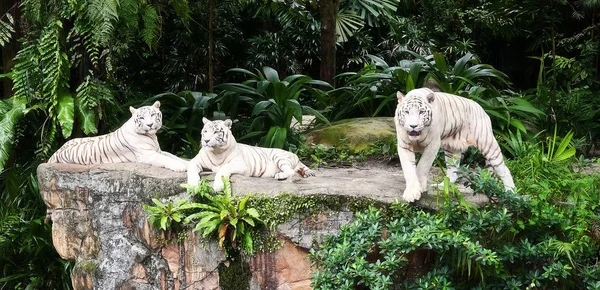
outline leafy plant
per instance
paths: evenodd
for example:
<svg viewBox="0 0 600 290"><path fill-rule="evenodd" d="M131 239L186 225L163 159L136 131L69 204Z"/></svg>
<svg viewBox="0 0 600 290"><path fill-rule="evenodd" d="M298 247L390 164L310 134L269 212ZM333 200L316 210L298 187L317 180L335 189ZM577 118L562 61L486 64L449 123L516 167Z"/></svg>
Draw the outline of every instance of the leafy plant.
<svg viewBox="0 0 600 290"><path fill-rule="evenodd" d="M157 199L153 198L152 201L156 206L144 205L143 204L143 208L148 212L148 219L151 225L152 225L156 228L161 229L164 231L170 231L174 226L174 224L179 224L184 217L183 210L189 209L188 204L189 200L184 199L176 200L175 203L170 201L166 204L164 204Z"/></svg>
<svg viewBox="0 0 600 290"><path fill-rule="evenodd" d="M328 123L327 119L318 111L308 106L300 104L303 92L307 92L314 98L319 98L321 90L309 86L313 85L331 87L327 83L302 75L293 75L280 80L277 71L265 66L263 73L259 71L255 74L247 70L236 68L228 71L235 72L240 72L251 77L250 79L241 83L228 83L220 84L216 88L221 90L218 101L222 106L227 105L223 102L228 97L235 96L236 103L230 112L232 118L236 118L233 112L237 112L237 105L240 100L246 101L252 108L251 116L253 120L249 128L250 132L237 140L243 140L249 138L260 138L258 144L264 147L282 148L299 143L298 137L291 128L292 119L302 122L302 114L313 114L321 121Z"/></svg>
<svg viewBox="0 0 600 290"><path fill-rule="evenodd" d="M200 132L202 128L202 118L211 116L215 109L214 101L216 94L187 91L183 91L176 94L167 92L156 95L144 101L144 103L151 104L158 99L161 103L160 109L163 114L163 129L158 134L161 141L161 148L171 152L176 152L183 151L186 156L193 157L199 151L200 147L196 140L200 136Z"/></svg>
<svg viewBox="0 0 600 290"><path fill-rule="evenodd" d="M253 249L251 233L251 229L256 226L256 222L260 222L258 213L255 208L246 208L246 204L251 195L247 195L237 202L231 192L231 185L228 178L223 177L223 181L225 185L223 192L212 196L208 191L196 186L183 186L192 190L192 194L199 195L201 199L205 199L207 203L190 203L189 209L200 209L201 211L187 216L183 222L187 224L198 219L193 231L200 231L203 237L208 237L216 232L218 235L219 246L223 247L226 240L235 250L241 238L242 249L247 253L252 253Z"/></svg>

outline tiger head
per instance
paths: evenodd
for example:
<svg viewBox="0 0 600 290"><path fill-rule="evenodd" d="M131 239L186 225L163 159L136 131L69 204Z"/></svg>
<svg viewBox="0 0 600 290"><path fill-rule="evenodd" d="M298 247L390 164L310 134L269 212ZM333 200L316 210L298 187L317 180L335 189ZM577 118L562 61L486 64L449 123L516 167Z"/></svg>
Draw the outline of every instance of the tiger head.
<svg viewBox="0 0 600 290"><path fill-rule="evenodd" d="M232 121L228 119L223 121L221 120L210 121L209 119L203 117L203 122L204 124L201 135L201 143L203 148L220 149L227 149L232 142L234 142L231 132Z"/></svg>
<svg viewBox="0 0 600 290"><path fill-rule="evenodd" d="M149 106L144 106L137 109L131 107L129 108L133 119L136 133L146 135L150 135L155 134L161 128L162 124L162 114L159 109L160 105L160 101L156 101L153 105Z"/></svg>
<svg viewBox="0 0 600 290"><path fill-rule="evenodd" d="M433 111L432 104L435 98L434 91L424 88L422 89L416 89L411 91L405 96L397 91L398 105L396 112L396 118L399 124L407 133L410 140L418 140L423 130L430 126L432 121L432 115Z"/></svg>

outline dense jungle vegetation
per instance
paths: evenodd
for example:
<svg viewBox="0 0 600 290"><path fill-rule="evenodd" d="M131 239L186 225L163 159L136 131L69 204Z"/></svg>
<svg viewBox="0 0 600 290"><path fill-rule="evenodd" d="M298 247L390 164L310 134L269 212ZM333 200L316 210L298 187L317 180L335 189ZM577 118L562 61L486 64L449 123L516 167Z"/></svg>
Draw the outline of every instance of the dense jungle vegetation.
<svg viewBox="0 0 600 290"><path fill-rule="evenodd" d="M61 260L51 244L51 225L45 222L45 207L38 193L36 168L68 139L104 134L119 127L129 116L127 108L161 101L165 128L159 133L162 149L189 158L198 151L202 117L238 119L233 132L241 142L297 150L307 157L339 151L305 153L302 134L292 129L292 119L307 114L317 115L318 125L351 117L392 116L396 105L395 94L435 83L442 91L469 97L479 102L489 114L521 194L506 193L485 176L464 177L496 202L487 209L475 210L466 205L456 208L449 205L436 214L398 204L384 213L372 209L360 216L337 237L333 237L311 256L316 265L333 270L316 273L313 282L320 289L354 289L355 285L387 290L400 276L392 270L405 265L404 255L419 246L434 251L439 259L432 270L405 286L411 289L462 289L466 287L507 287L513 289L600 289L600 274L597 263L600 235L599 199L600 176L580 173L597 158L600 141L600 105L598 69L600 65L600 0L458 0L294 0L150 0L1 0L0 5L0 39L2 71L0 79L0 289L70 289L71 263ZM375 264L361 260L346 266L347 257L363 257L373 243L387 259Z"/></svg>

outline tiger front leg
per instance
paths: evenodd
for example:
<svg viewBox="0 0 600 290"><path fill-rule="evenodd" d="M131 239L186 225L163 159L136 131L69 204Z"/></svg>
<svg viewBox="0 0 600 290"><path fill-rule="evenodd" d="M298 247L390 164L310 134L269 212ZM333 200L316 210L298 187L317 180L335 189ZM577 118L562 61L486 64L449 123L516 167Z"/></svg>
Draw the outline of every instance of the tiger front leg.
<svg viewBox="0 0 600 290"><path fill-rule="evenodd" d="M203 166L201 160L200 154L196 154L198 155L188 162L187 171L187 183L195 186L199 183L200 179L199 173L200 174L203 170Z"/></svg>
<svg viewBox="0 0 600 290"><path fill-rule="evenodd" d="M279 160L277 165L280 171L274 175L274 178L278 180L282 180L287 179L295 174L295 171L290 162L285 160Z"/></svg>
<svg viewBox="0 0 600 290"><path fill-rule="evenodd" d="M219 169L216 173L215 178L213 184L213 188L215 192L221 192L224 188L224 184L222 178L225 177L229 177L233 174L247 175L246 172L246 168L245 164L240 162L241 163L230 163L225 165Z"/></svg>
<svg viewBox="0 0 600 290"><path fill-rule="evenodd" d="M136 157L137 162L154 166L166 168L178 172L183 172L187 170L187 162L181 159L177 160L173 159L169 156L164 155L158 152L154 152L146 154Z"/></svg>
<svg viewBox="0 0 600 290"><path fill-rule="evenodd" d="M416 171L416 167L415 156L413 152L398 145L398 151L399 157L404 175L406 183L406 187L403 194L403 199L407 202L412 202L421 198L421 187Z"/></svg>
<svg viewBox="0 0 600 290"><path fill-rule="evenodd" d="M422 193L427 191L427 186L429 174L432 164L436 157L441 145L441 140L434 140L425 148L417 166L416 170Z"/></svg>

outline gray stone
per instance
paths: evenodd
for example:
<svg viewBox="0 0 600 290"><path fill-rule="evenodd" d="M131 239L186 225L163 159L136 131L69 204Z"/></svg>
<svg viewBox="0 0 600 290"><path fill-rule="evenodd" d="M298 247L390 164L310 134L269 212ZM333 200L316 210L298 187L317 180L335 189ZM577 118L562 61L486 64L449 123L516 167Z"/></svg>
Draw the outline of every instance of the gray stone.
<svg viewBox="0 0 600 290"><path fill-rule="evenodd" d="M108 164L87 166L59 164L43 164L38 167L40 192L48 208L48 214L53 222L53 242L61 257L75 261L77 270L72 273L74 289L219 289L218 266L226 257L215 241L202 241L196 233L187 232L186 238L179 243L166 245L162 242L167 236L151 227L142 206L151 203L152 198L171 200L186 197L187 193L179 186L186 181L185 173L178 173L165 169L142 164ZM322 195L370 199L386 203L390 203L400 198L405 185L401 170L397 167L340 168L316 169L316 177L279 181L274 179L237 176L231 178L233 194L261 193L268 196L286 192L301 195ZM353 213L344 209L338 212L328 212L306 217L300 216L278 227L278 235L286 246L272 254L264 254L252 260L254 286L259 285L265 289L271 286L296 289L309 289L310 263L306 257L307 250L322 241L325 235L337 233L342 225L347 224L352 220ZM429 195L425 195L415 205L430 208L436 208L439 196L433 189ZM481 205L486 199L468 194L464 196L466 200ZM301 264L289 263L290 257L303 260ZM203 173L207 177L212 178L212 173Z"/></svg>

